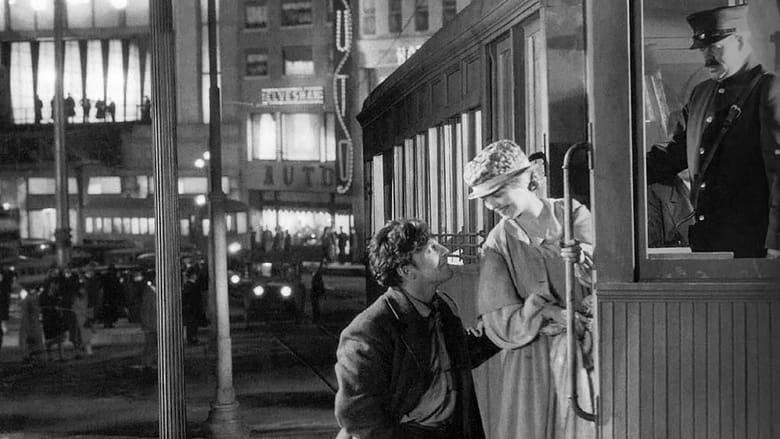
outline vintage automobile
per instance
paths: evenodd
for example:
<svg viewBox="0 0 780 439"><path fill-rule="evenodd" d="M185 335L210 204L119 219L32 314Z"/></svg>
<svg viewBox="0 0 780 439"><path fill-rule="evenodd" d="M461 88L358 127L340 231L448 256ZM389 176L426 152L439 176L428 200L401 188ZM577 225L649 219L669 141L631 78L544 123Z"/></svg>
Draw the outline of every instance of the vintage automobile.
<svg viewBox="0 0 780 439"><path fill-rule="evenodd" d="M243 307L245 325L249 325L253 319L268 317L272 314L281 312L293 318L298 322L302 319L305 295L305 287L301 279L301 261L288 257L277 257L267 256L247 263L240 267L231 264L229 272L229 292L233 298L240 299Z"/></svg>

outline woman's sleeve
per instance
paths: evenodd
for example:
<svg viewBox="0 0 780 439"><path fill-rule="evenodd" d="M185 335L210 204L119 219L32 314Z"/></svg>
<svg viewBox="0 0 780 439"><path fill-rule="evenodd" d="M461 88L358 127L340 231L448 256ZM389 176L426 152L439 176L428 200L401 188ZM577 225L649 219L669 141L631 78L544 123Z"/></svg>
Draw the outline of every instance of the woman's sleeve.
<svg viewBox="0 0 780 439"><path fill-rule="evenodd" d="M485 332L492 342L503 349L510 349L522 347L535 339L545 320L541 312L547 303L542 297L535 294L530 295L524 300L517 291L511 279L505 259L495 250L487 249L483 255L478 292L480 312L484 322Z"/></svg>

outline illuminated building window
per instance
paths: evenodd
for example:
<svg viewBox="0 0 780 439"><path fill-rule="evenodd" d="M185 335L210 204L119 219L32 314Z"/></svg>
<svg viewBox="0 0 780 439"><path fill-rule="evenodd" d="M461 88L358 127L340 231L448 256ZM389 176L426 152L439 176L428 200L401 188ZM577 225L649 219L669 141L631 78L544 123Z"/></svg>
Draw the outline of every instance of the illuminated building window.
<svg viewBox="0 0 780 439"><path fill-rule="evenodd" d="M236 232L240 234L247 233L248 228L247 225L247 212L236 212Z"/></svg>
<svg viewBox="0 0 780 439"><path fill-rule="evenodd" d="M250 116L248 123L248 142L249 160L276 160L277 156L277 127L275 115L270 113L263 113L261 114L254 114Z"/></svg>
<svg viewBox="0 0 780 439"><path fill-rule="evenodd" d="M362 18L362 33L365 35L374 35L376 32L376 15L375 0L362 0L361 4L362 4L361 10Z"/></svg>
<svg viewBox="0 0 780 439"><path fill-rule="evenodd" d="M31 46L29 42L14 42L10 44L11 49L10 88L11 93L12 109L15 123L34 123L35 106L33 83L30 79L33 76Z"/></svg>
<svg viewBox="0 0 780 439"><path fill-rule="evenodd" d="M109 45L108 70L106 88L106 102L107 108L112 108L115 110L106 112L106 121L125 120L124 97L124 78L122 58L122 43L118 40L110 40Z"/></svg>
<svg viewBox="0 0 780 439"><path fill-rule="evenodd" d="M429 17L428 0L417 0L415 3L415 31L427 31L429 28Z"/></svg>
<svg viewBox="0 0 780 439"><path fill-rule="evenodd" d="M389 0L388 17L388 28L390 33L400 33L402 30L402 4L401 0Z"/></svg>
<svg viewBox="0 0 780 439"><path fill-rule="evenodd" d="M206 177L180 177L178 181L178 194L203 194L208 193L208 186Z"/></svg>
<svg viewBox="0 0 780 439"><path fill-rule="evenodd" d="M29 195L52 195L56 193L56 183L54 178L36 177L30 177L28 180L28 186L27 190ZM76 178L68 178L68 194L78 194L78 187Z"/></svg>
<svg viewBox="0 0 780 439"><path fill-rule="evenodd" d="M190 221L187 219L180 219L180 230L181 236L189 236L190 234Z"/></svg>
<svg viewBox="0 0 780 439"><path fill-rule="evenodd" d="M94 232L93 227L93 218L91 217L86 217L84 223L84 232L90 234Z"/></svg>
<svg viewBox="0 0 780 439"><path fill-rule="evenodd" d="M112 223L112 219L109 217L103 217L103 232L107 234L109 234L113 233Z"/></svg>
<svg viewBox="0 0 780 439"><path fill-rule="evenodd" d="M89 180L87 192L90 195L121 194L122 192L121 177L105 176L107 177L90 177Z"/></svg>
<svg viewBox="0 0 780 439"><path fill-rule="evenodd" d="M445 24L453 20L457 14L457 7L456 0L442 0L442 22Z"/></svg>
<svg viewBox="0 0 780 439"><path fill-rule="evenodd" d="M245 29L265 29L268 25L268 7L265 1L260 2L253 2L245 5Z"/></svg>
<svg viewBox="0 0 780 439"><path fill-rule="evenodd" d="M141 87L140 54L138 43L134 41L129 43L128 54L127 73L125 85L126 86L125 101L125 120L129 121L142 119L141 114L142 94Z"/></svg>
<svg viewBox="0 0 780 439"><path fill-rule="evenodd" d="M147 198L149 194L149 178L144 175L139 176L127 176L121 177L121 182L122 194L128 197L135 198Z"/></svg>
<svg viewBox="0 0 780 439"><path fill-rule="evenodd" d="M98 234L99 233L103 233L103 221L102 217L97 217L93 219L94 225L94 233Z"/></svg>
<svg viewBox="0 0 780 439"><path fill-rule="evenodd" d="M282 0L281 5L281 26L293 26L308 25L312 24L312 0Z"/></svg>
<svg viewBox="0 0 780 439"><path fill-rule="evenodd" d="M98 113L98 105L105 105L104 86L105 80L104 75L102 50L100 41L88 41L87 47L86 97L89 99L91 108L88 117L88 121L96 121ZM103 110L101 120L105 120L105 110Z"/></svg>
<svg viewBox="0 0 780 439"><path fill-rule="evenodd" d="M268 76L268 56L265 50L254 50L246 53L246 64L245 75L249 77L262 76Z"/></svg>
<svg viewBox="0 0 780 439"><path fill-rule="evenodd" d="M122 218L120 217L113 217L112 220L112 226L114 233L123 233L122 224Z"/></svg>
<svg viewBox="0 0 780 439"><path fill-rule="evenodd" d="M248 121L248 131L247 135L249 160L273 160L310 161L335 161L336 157L335 146L335 115L331 113L262 113L251 115ZM280 120L280 127L277 126L276 120Z"/></svg>
<svg viewBox="0 0 780 439"><path fill-rule="evenodd" d="M283 75L313 75L315 72L312 49L311 46L290 46L283 48Z"/></svg>

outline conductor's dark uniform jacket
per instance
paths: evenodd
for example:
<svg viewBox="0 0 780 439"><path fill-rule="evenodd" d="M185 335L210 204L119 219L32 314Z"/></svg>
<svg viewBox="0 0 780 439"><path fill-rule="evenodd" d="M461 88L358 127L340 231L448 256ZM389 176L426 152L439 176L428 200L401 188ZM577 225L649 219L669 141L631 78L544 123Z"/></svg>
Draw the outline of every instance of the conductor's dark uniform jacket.
<svg viewBox="0 0 780 439"><path fill-rule="evenodd" d="M691 192L697 194L693 224L689 230L689 240L693 251L732 251L735 257L764 257L766 248L779 249L780 182L777 177L780 166L780 81L773 73L766 73L760 64L749 61L739 72L720 81L710 79L696 86L683 112L682 121L677 125L670 143L664 147L655 147L648 153L647 168L648 184L659 182L687 168L693 177L700 173L701 162L715 141L731 106L740 98L756 75L763 75L742 106L742 113L723 138L711 162Z"/></svg>

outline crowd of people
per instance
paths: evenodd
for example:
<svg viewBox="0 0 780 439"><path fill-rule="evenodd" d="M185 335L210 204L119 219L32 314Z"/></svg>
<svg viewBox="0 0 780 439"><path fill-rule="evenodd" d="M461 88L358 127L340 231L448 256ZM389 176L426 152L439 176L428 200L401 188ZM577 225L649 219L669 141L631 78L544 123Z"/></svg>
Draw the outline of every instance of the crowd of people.
<svg viewBox="0 0 780 439"><path fill-rule="evenodd" d="M82 122L86 123L90 121L90 117L94 117L95 120L116 122L116 103L111 99L106 100L100 99L94 101L94 116L91 112L93 107L93 102L85 96L78 101L82 111L81 114ZM76 101L69 92L63 100L63 108L65 119L69 123L73 123L76 116ZM144 123L151 123L151 101L148 96L144 96L139 107L140 113L140 121ZM35 95L34 118L34 124L40 124L43 120L43 103L37 94ZM51 120L54 120L54 99L50 99L50 111Z"/></svg>
<svg viewBox="0 0 780 439"><path fill-rule="evenodd" d="M156 363L156 292L154 271L135 267L121 271L111 264L103 269L93 262L81 268L51 266L45 280L39 287L27 289L19 283L13 271L6 269L0 270L0 319L4 333L6 333L11 293L16 293L19 298L19 346L24 362L37 362L45 359L65 361L63 344L68 341L72 344L75 359L93 355L92 340L98 330L115 328L120 318L142 329L145 341L141 359L144 367L153 367ZM205 262L186 263L182 271L182 300L183 322L186 329L187 344L198 345L198 328L208 325L204 302L208 288L208 275Z"/></svg>
<svg viewBox="0 0 780 439"><path fill-rule="evenodd" d="M294 245L307 245L315 241L318 243L322 251L321 256L326 260L326 264L334 262L345 263L351 262L353 253L355 234L353 229L349 233L345 232L343 227L340 226L337 233L333 227L329 226L324 227L319 237L313 234L306 241L300 233L293 237L288 230L277 226L273 232L268 226L263 226L259 235L259 248L265 252L284 252L291 251Z"/></svg>

